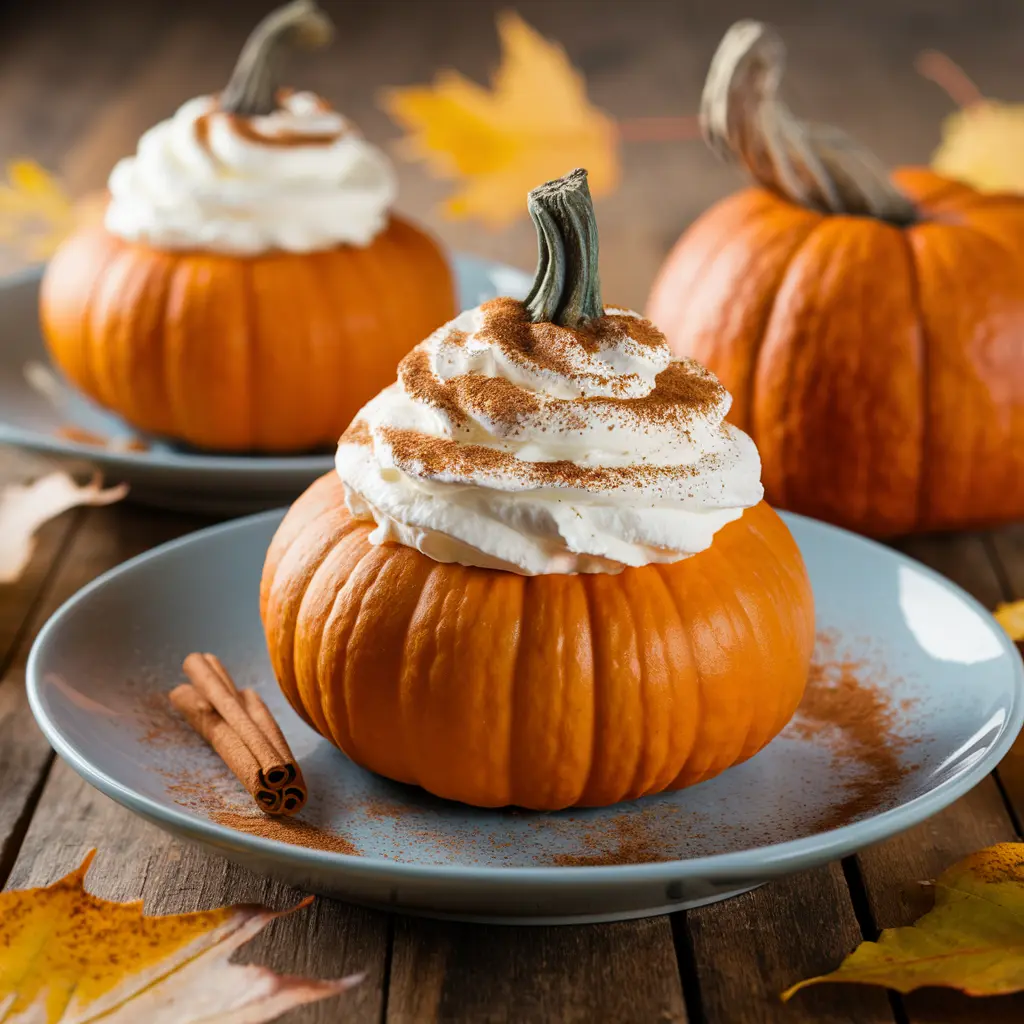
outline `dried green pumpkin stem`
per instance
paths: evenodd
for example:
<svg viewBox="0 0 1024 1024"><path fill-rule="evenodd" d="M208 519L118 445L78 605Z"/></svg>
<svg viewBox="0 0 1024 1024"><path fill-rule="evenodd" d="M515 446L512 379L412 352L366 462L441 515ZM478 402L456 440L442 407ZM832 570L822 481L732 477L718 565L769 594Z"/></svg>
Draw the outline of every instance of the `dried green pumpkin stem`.
<svg viewBox="0 0 1024 1024"><path fill-rule="evenodd" d="M827 213L870 216L901 226L918 220L913 203L893 185L884 168L872 153L839 129L800 121L778 96L785 63L785 46L775 31L758 22L746 20L733 25L723 39L713 59L704 88L700 116L702 132L710 148L720 157L740 163L760 185L804 206Z"/></svg>
<svg viewBox="0 0 1024 1024"><path fill-rule="evenodd" d="M538 263L534 282L525 302L532 322L550 322L569 327L576 327L586 320L604 315L598 268L598 236L595 213L587 182L587 171L578 168L562 178L537 187L528 194L528 209L538 233Z"/></svg>
<svg viewBox="0 0 1024 1024"><path fill-rule="evenodd" d="M326 13L319 8L314 0L295 0L269 13L255 28L244 45L228 85L220 96L220 108L227 112L246 117L266 115L277 109L277 94L280 84L280 69L287 51L292 48L312 49L324 46L332 39L333 27Z"/></svg>

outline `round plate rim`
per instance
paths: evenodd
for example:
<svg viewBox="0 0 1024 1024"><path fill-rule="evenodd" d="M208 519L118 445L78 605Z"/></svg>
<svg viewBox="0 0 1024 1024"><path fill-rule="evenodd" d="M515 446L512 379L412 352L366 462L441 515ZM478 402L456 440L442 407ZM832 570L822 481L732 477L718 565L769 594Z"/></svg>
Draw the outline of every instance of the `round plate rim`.
<svg viewBox="0 0 1024 1024"><path fill-rule="evenodd" d="M112 472L142 470L192 474L196 477L216 477L222 474L282 477L291 474L302 479L318 472L327 472L334 466L334 455L330 453L292 456L284 455L239 455L168 451L154 449L143 451L121 451L84 444L44 434L0 420L0 443L13 445L27 451L67 458L81 458ZM472 261L489 270L515 271L529 279L527 272L502 262L459 251L450 251L451 262L457 277L460 265ZM46 264L40 264L20 269L0 278L0 294L10 288L22 286L32 281L41 282Z"/></svg>
<svg viewBox="0 0 1024 1024"><path fill-rule="evenodd" d="M599 882L606 886L665 883L689 879L729 883L739 879L762 879L799 870L802 866L834 860L910 828L937 813L976 786L1001 761L1024 724L1024 664L1014 644L997 624L994 632L1013 670L1013 693L1010 711L1000 736L980 760L959 775L909 801L864 820L819 833L760 847L685 859L630 865L510 867L450 864L408 864L382 858L317 850L250 835L196 816L183 809L166 806L100 771L63 736L44 708L39 667L44 648L80 603L146 562L163 557L202 538L250 529L284 516L284 509L275 509L198 530L144 552L97 577L60 606L41 629L32 646L26 666L26 687L31 711L50 745L85 781L130 810L199 841L322 869L334 866L355 877L384 877L403 882L455 880L504 886L525 882L542 887L585 888ZM799 514L779 511L785 521L834 536L841 542L870 547L928 576L988 620L992 614L966 590L916 559L849 531Z"/></svg>

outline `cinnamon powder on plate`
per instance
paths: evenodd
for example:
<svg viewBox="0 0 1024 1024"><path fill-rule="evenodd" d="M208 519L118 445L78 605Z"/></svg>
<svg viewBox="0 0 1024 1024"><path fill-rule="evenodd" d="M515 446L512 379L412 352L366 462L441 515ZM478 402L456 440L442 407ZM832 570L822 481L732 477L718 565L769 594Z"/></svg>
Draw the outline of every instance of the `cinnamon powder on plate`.
<svg viewBox="0 0 1024 1024"><path fill-rule="evenodd" d="M799 825L802 831L819 832L834 829L895 803L901 784L915 767L905 756L914 741L899 732L898 714L909 706L888 683L891 678L884 665L869 657L854 657L846 651L838 632L828 631L820 635L803 702L782 735L828 752L834 771L842 776L840 796L821 812L813 811ZM577 852L552 854L547 863L557 866L595 866L635 864L674 860L685 854L680 844L693 836L665 826L665 806L634 806L586 825L573 818L540 815L533 826L539 830L561 832L581 845ZM168 790L179 803L204 812L214 821L236 830L299 846L354 855L362 853L354 839L342 832L324 829L303 820L279 821L246 811L240 796L236 803L230 783L203 772L162 772L169 780ZM406 841L440 849L459 862L471 858L480 830L471 827L466 834L451 835L424 822L425 827L404 829ZM170 716L158 715L155 707L143 706L140 723L144 742L155 747L178 744L185 736ZM367 797L355 806L370 822L415 817L420 813L418 807ZM769 835L761 835L760 841L778 841Z"/></svg>

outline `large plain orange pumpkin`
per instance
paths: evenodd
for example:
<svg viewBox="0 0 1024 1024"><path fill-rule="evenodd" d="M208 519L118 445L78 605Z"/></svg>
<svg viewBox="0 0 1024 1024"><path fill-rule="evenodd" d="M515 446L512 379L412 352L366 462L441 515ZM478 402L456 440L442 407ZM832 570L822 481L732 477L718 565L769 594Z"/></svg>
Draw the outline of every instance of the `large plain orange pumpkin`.
<svg viewBox="0 0 1024 1024"><path fill-rule="evenodd" d="M785 525L763 502L721 530L708 550L682 561L606 574L532 576L438 563L414 549L395 544L371 546L366 539L375 524L353 519L345 508L342 485L334 473L321 478L293 505L274 538L262 573L261 612L274 671L289 702L309 724L361 766L398 781L415 784L439 796L480 806L516 805L539 810L604 805L698 783L756 754L789 721L803 693L813 641L813 601L801 556Z"/></svg>
<svg viewBox="0 0 1024 1024"><path fill-rule="evenodd" d="M99 227L85 227L64 242L46 270L41 293L41 323L53 360L74 385L138 429L203 448L230 451L293 452L334 444L359 407L392 379L395 365L410 348L456 312L452 276L445 257L431 236L393 215L384 230L365 247L345 245L311 253L272 252L252 257L197 251L168 251L124 240ZM276 111L281 95L274 77L285 45L320 45L330 37L331 23L315 3L290 3L266 16L251 35L216 109L242 123ZM271 135L267 145L288 144Z"/></svg>
<svg viewBox="0 0 1024 1024"><path fill-rule="evenodd" d="M298 451L334 444L360 406L394 378L395 365L421 338L455 314L452 273L432 238L395 216L387 227L366 249L346 245L314 253L275 252L255 257L164 251L119 239L100 227L87 227L63 243L45 272L41 296L42 327L54 362L75 386L140 430L207 449L274 452Z"/></svg>
<svg viewBox="0 0 1024 1024"><path fill-rule="evenodd" d="M714 206L687 231L668 257L649 299L647 314L664 330L675 353L695 357L715 373L735 398L730 419L753 437L762 455L765 492L769 501L876 536L986 525L1024 517L1024 199L982 194L923 169L900 170L890 179L865 152L838 131L800 123L776 97L784 55L778 38L763 26L746 21L730 29L711 67L701 112L705 134L713 148L742 162L761 187L738 193Z"/></svg>

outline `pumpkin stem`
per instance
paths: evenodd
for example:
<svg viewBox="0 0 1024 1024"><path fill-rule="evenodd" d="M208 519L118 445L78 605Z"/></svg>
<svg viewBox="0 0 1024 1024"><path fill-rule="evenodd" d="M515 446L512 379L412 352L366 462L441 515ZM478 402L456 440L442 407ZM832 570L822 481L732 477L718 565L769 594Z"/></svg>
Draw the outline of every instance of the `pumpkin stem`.
<svg viewBox="0 0 1024 1024"><path fill-rule="evenodd" d="M598 236L596 219L585 170L577 169L559 179L548 182L532 190L528 196L528 209L538 233L538 262L534 283L524 303L533 322L549 322L574 329L584 321L604 315L598 268Z"/></svg>
<svg viewBox="0 0 1024 1024"><path fill-rule="evenodd" d="M794 115L778 95L784 69L785 49L781 38L766 25L746 19L733 25L724 37L712 61L703 92L700 115L701 128L708 145L720 158L738 161L759 184L799 204L827 213L870 216L901 226L918 220L913 203L892 184L885 170L874 155L839 129L803 122Z"/></svg>
<svg viewBox="0 0 1024 1024"><path fill-rule="evenodd" d="M289 46L310 49L326 46L333 35L333 26L326 13L319 8L314 0L294 0L268 14L254 29L245 43L228 84L220 98L220 108L227 112L246 117L266 115L277 109L280 65Z"/></svg>

